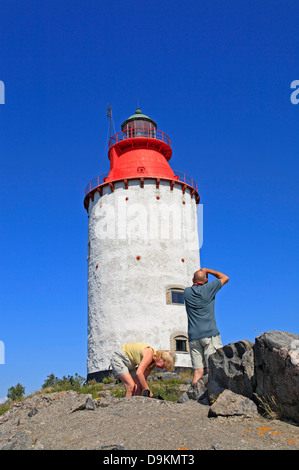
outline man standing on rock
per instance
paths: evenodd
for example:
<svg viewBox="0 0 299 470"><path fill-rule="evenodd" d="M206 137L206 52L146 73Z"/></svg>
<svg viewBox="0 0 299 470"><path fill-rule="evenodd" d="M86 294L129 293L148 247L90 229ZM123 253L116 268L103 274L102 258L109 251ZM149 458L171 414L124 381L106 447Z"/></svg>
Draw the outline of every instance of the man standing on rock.
<svg viewBox="0 0 299 470"><path fill-rule="evenodd" d="M208 357L218 349L222 347L220 336L216 323L215 314L215 296L222 286L229 281L229 277L222 273L211 269L204 268L194 272L193 283L192 287L187 287L184 292L185 304L188 320L188 336L191 360L194 373L192 384L193 385L203 376L204 370L208 365ZM218 278L212 282L208 283L208 273Z"/></svg>

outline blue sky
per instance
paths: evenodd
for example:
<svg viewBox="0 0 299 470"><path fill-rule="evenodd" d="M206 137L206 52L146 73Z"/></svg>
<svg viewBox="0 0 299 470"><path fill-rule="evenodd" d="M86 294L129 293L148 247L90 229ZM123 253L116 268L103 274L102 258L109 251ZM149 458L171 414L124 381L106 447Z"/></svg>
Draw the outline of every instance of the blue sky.
<svg viewBox="0 0 299 470"><path fill-rule="evenodd" d="M0 105L1 199L1 267L0 340L5 344L5 364L0 364L0 397L5 396L9 387L21 382L27 394L39 389L49 373L57 376L79 374L86 377L87 327L87 214L83 206L84 190L89 180L110 169L107 154L108 121L105 106L111 104L116 132L124 120L136 110L138 98L143 112L153 118L172 141L172 167L190 175L197 181L204 210L204 243L201 251L202 265L228 274L231 282L217 295L216 316L224 344L246 338L252 341L259 333L270 330L280 330L298 333L298 202L299 106L291 103L291 82L299 79L298 2L288 0L240 1L234 0L171 1L132 2L88 0L0 0L0 79L5 85L5 105Z"/></svg>

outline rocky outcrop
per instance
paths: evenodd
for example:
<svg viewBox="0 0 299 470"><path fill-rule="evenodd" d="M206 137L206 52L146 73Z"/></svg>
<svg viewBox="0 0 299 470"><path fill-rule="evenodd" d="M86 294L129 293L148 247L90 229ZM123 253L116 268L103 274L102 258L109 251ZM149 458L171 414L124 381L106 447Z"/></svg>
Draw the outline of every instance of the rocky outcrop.
<svg viewBox="0 0 299 470"><path fill-rule="evenodd" d="M83 394L73 391L67 391L38 394L11 405L10 409L0 417L0 450L102 450L96 458L103 462L104 455L112 456L114 449L119 456L122 451L141 450L189 450L268 450L299 450L299 428L287 422L277 420L271 424L257 413L257 407L251 399L227 390L223 391L214 403L203 406L203 396L207 391L207 375L201 380L192 390L187 384L187 390L181 395L187 399L181 404L139 396L128 398L117 398L106 394L102 390L96 398L89 394ZM168 379L172 377L167 374L166 387ZM164 381L162 376L158 380Z"/></svg>
<svg viewBox="0 0 299 470"><path fill-rule="evenodd" d="M31 431L23 431L19 430L14 433L4 432L3 434L0 430L0 449L3 450L44 450L43 444L35 442L38 440L33 439ZM1 446L1 444L4 440L4 445Z"/></svg>
<svg viewBox="0 0 299 470"><path fill-rule="evenodd" d="M279 415L284 418L289 418L299 423L299 335L278 331L271 331L265 333L257 338L253 347L254 353L255 374L256 382L256 395L262 399L276 404Z"/></svg>
<svg viewBox="0 0 299 470"><path fill-rule="evenodd" d="M235 343L231 343L216 351L209 359L209 369L208 392L210 401L214 400L226 389L230 390L235 393L249 398L253 397L255 386L254 366L253 343L247 340L243 340Z"/></svg>
<svg viewBox="0 0 299 470"><path fill-rule="evenodd" d="M61 449L107 450L122 449L162 449L179 449L187 447L197 449L282 449L299 448L298 427L286 422L276 420L275 425L265 427L263 418L258 414L256 396L261 400L268 400L279 408L279 417L299 422L299 336L291 333L271 331L257 337L254 345L246 340L224 346L211 357L209 375L205 375L193 386L187 385L179 400L180 404L142 397L118 398L99 394L98 399L72 391L39 394L20 402L16 402L0 418L0 449L14 450ZM268 440L261 439L246 438L247 432L258 432L258 437L266 430L270 430ZM180 377L173 373L159 373L154 377L157 381ZM124 433L122 429L130 429L130 433Z"/></svg>
<svg viewBox="0 0 299 470"><path fill-rule="evenodd" d="M249 417L254 415L258 415L257 407L253 401L248 398L238 394L236 394L229 390L224 390L222 394L218 398L212 405L209 409L208 416L210 417L227 416L240 416Z"/></svg>
<svg viewBox="0 0 299 470"><path fill-rule="evenodd" d="M245 340L225 345L209 358L209 374L201 379L182 396L181 402L192 399L204 404L212 405L214 410L221 406L221 411L224 415L227 407L227 417L231 412L231 406L227 397L227 391L234 393L234 409L239 403L242 408L244 404L242 396L252 400L253 407L257 408L254 402L259 405L261 412L270 412L277 417L290 419L298 423L299 419L299 335L278 331L269 331L256 338L255 343ZM209 416L213 415L214 411L210 411ZM237 401L236 396L241 396Z"/></svg>
<svg viewBox="0 0 299 470"><path fill-rule="evenodd" d="M159 454L165 450L169 456L176 450L187 455L194 450L299 450L299 428L283 421L270 424L251 409L253 402L247 398L226 391L221 394L208 416L209 407L201 405L196 401L189 399L186 403L182 404L138 396L129 398L117 398L110 396L94 398L72 391L39 394L14 405L0 418L0 450L101 450L96 455L96 462L102 464L108 463L107 458L124 455L123 461L115 459L112 463L129 465L128 455L136 450L151 453L156 450ZM176 455L174 463L178 463Z"/></svg>
<svg viewBox="0 0 299 470"><path fill-rule="evenodd" d="M187 392L188 398L191 399L195 400L200 403L205 404L209 404L208 397L207 387L208 385L208 375L204 375L201 379L197 381L197 382L194 386L190 386L190 387Z"/></svg>

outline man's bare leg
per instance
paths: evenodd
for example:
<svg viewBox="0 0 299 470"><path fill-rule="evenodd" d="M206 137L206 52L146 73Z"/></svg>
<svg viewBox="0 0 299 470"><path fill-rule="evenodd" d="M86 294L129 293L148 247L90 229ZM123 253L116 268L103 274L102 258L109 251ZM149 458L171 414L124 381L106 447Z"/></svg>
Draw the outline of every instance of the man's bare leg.
<svg viewBox="0 0 299 470"><path fill-rule="evenodd" d="M195 385L199 379L201 379L204 373L204 368L199 368L201 369L194 369L194 373L192 381L192 385Z"/></svg>

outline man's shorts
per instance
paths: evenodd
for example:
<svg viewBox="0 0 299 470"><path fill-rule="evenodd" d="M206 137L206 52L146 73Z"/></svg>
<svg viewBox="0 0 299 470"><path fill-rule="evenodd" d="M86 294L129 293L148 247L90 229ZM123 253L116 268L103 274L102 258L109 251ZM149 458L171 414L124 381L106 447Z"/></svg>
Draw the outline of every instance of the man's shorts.
<svg viewBox="0 0 299 470"><path fill-rule="evenodd" d="M191 359L193 369L199 369L208 367L208 357L214 353L215 353L217 349L222 348L222 344L221 340L220 335L216 335L211 337L194 340L189 342L189 346Z"/></svg>
<svg viewBox="0 0 299 470"><path fill-rule="evenodd" d="M111 365L114 377L117 377L122 374L129 373L133 376L137 375L136 374L136 365L131 362L129 358L122 349L119 350L113 353L111 360Z"/></svg>

